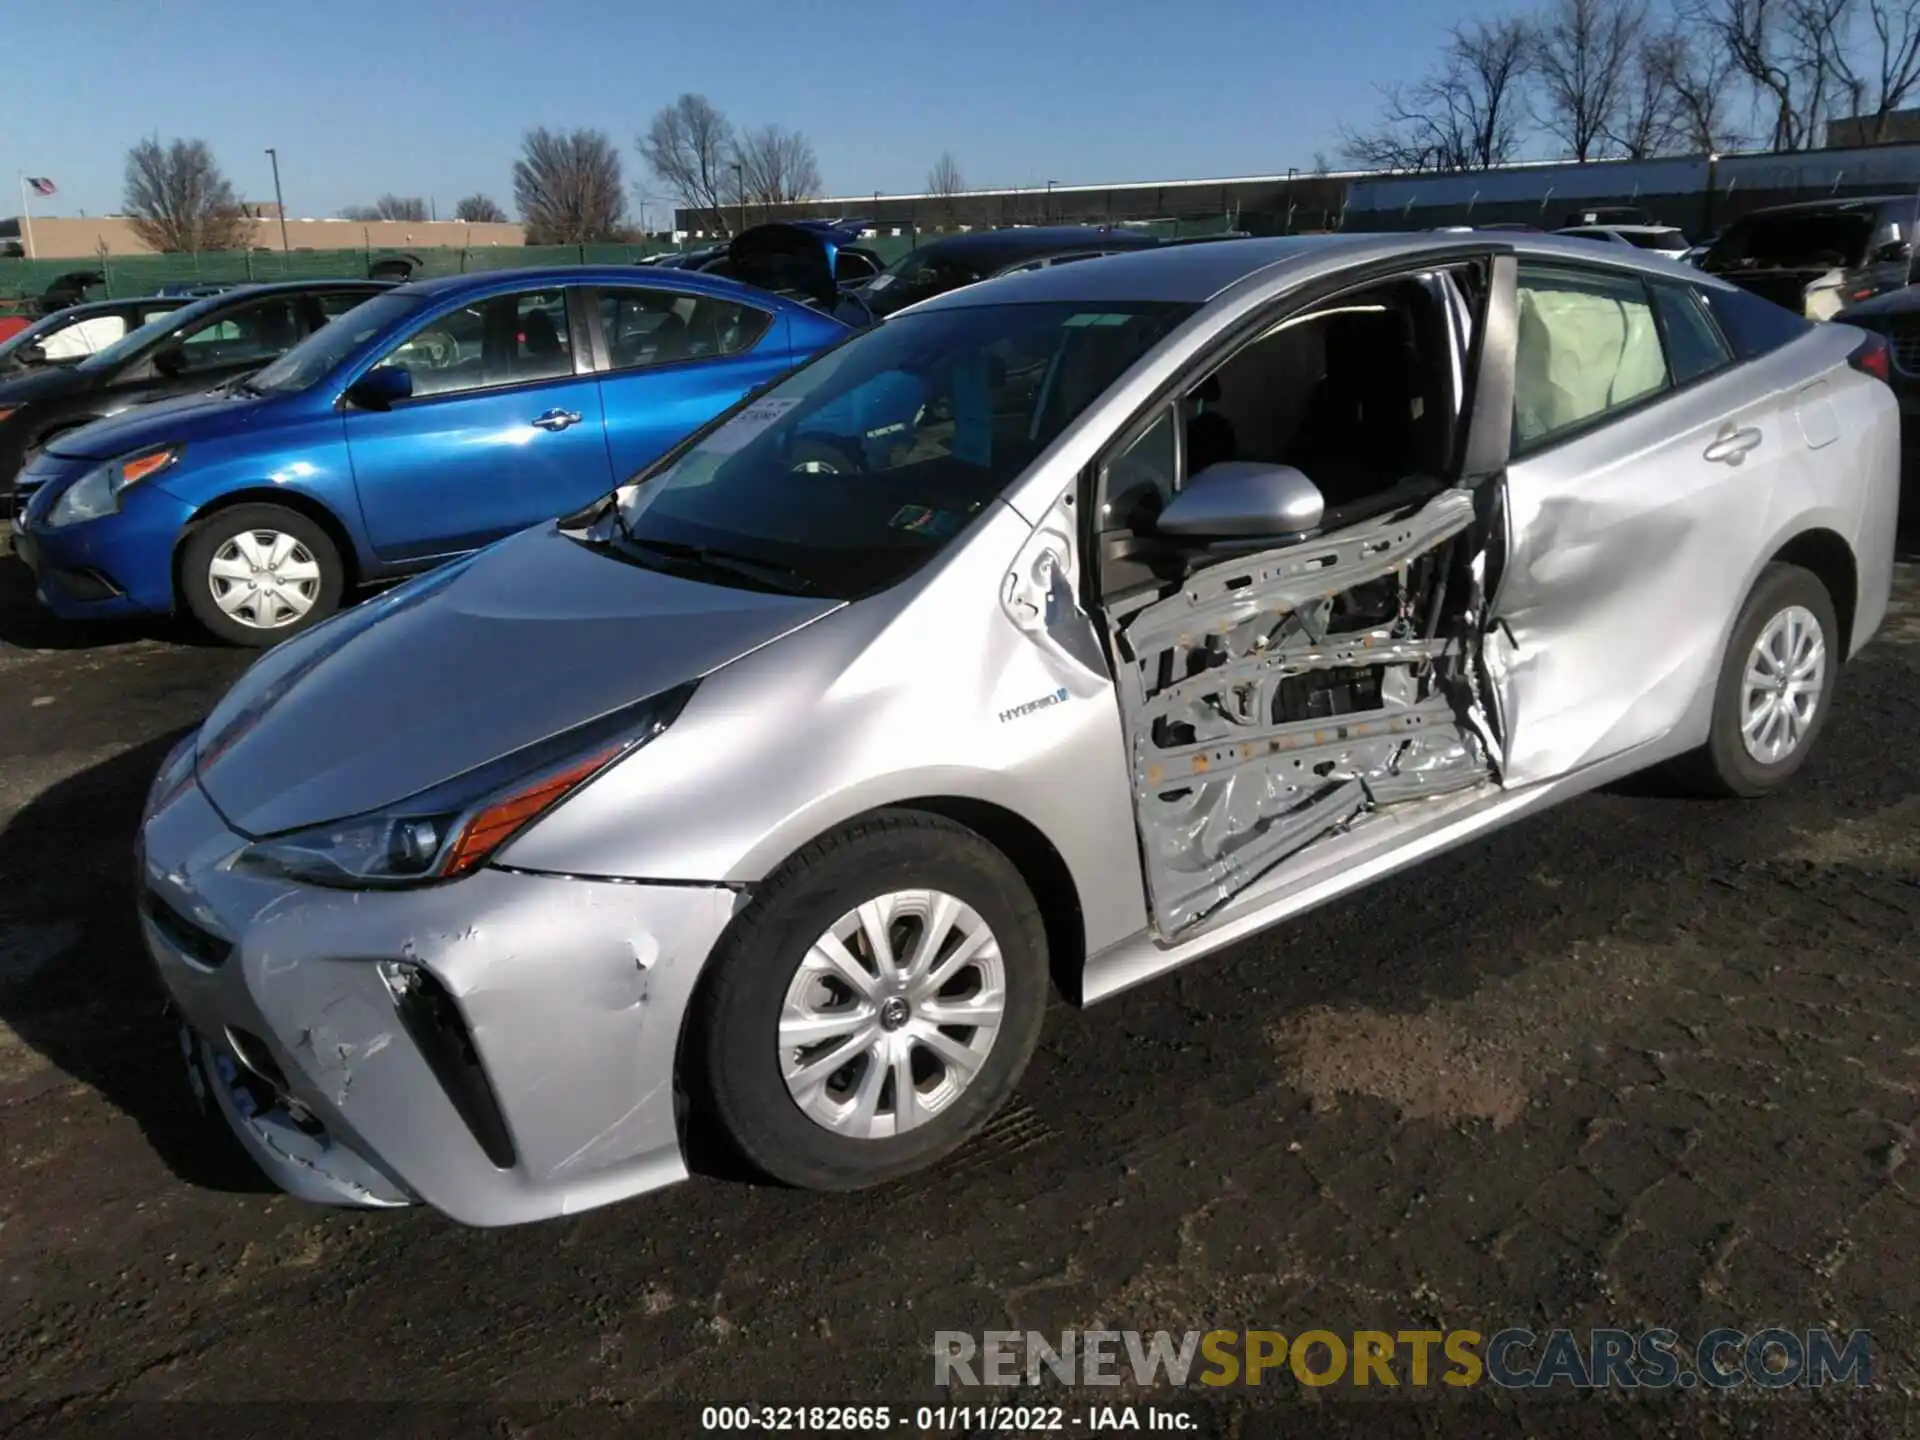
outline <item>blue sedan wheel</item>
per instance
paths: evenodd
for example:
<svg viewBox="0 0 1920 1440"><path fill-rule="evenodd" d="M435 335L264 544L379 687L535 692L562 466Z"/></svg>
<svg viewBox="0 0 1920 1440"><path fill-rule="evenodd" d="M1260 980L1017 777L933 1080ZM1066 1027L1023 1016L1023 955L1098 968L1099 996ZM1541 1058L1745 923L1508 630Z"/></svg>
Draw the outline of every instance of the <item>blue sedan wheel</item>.
<svg viewBox="0 0 1920 1440"><path fill-rule="evenodd" d="M219 639L250 648L267 648L318 622L338 609L344 588L344 569L337 548L321 527L303 514L273 505L244 505L217 512L197 526L185 545L179 579L187 607L202 626Z"/></svg>

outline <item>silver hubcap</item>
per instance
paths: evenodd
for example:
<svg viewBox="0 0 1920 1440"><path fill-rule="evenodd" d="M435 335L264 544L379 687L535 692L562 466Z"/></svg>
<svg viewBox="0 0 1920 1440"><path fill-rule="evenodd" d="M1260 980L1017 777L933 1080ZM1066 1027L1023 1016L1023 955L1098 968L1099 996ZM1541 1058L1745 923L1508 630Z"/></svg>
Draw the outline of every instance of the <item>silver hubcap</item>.
<svg viewBox="0 0 1920 1440"><path fill-rule="evenodd" d="M870 1140L898 1135L929 1121L953 1104L983 1067L1002 1022L1006 996L1004 966L995 936L980 915L956 898L939 891L915 890L886 894L848 911L811 946L788 987L778 1024L781 1070L792 1099L812 1121L836 1133Z"/></svg>
<svg viewBox="0 0 1920 1440"><path fill-rule="evenodd" d="M252 530L234 535L217 550L208 567L208 582L214 601L227 616L248 628L273 629L292 624L308 614L318 597L322 576L320 566L310 551L293 536L274 530Z"/></svg>
<svg viewBox="0 0 1920 1440"><path fill-rule="evenodd" d="M1761 632L1748 659L1743 682L1741 714L1743 744L1751 757L1763 764L1778 764L1793 753L1811 728L1824 688L1825 650L1823 632L1817 618L1804 607L1792 606L1776 614Z"/></svg>

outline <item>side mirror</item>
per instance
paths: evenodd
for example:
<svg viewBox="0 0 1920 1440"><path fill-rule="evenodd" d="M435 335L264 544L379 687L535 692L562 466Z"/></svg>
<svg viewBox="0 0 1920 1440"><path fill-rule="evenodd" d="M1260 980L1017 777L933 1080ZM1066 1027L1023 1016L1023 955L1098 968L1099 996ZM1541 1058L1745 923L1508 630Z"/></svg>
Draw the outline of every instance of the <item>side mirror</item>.
<svg viewBox="0 0 1920 1440"><path fill-rule="evenodd" d="M1156 527L1161 535L1202 540L1222 540L1288 536L1318 528L1326 506L1318 487L1302 471L1290 466L1230 460L1201 469L1160 513Z"/></svg>
<svg viewBox="0 0 1920 1440"><path fill-rule="evenodd" d="M410 370L398 365L379 365L368 371L345 391L345 399L356 408L375 411L388 411L394 404L412 398L413 382Z"/></svg>
<svg viewBox="0 0 1920 1440"><path fill-rule="evenodd" d="M40 341L34 341L25 345L19 350L17 358L22 365L33 366L45 365L49 363L44 346Z"/></svg>
<svg viewBox="0 0 1920 1440"><path fill-rule="evenodd" d="M176 377L182 374L188 369L189 362L185 350L179 344L171 344L162 348L154 354L152 363L156 371L163 376Z"/></svg>
<svg viewBox="0 0 1920 1440"><path fill-rule="evenodd" d="M1893 241L1878 247L1873 256L1875 263L1894 264L1906 264L1912 257L1912 248L1909 242L1901 241Z"/></svg>

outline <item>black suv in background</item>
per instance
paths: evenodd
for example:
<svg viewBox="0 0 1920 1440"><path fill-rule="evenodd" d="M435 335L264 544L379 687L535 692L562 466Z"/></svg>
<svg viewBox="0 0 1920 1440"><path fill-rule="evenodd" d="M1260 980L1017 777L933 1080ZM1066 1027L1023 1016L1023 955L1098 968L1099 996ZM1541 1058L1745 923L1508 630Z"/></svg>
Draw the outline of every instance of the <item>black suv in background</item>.
<svg viewBox="0 0 1920 1440"><path fill-rule="evenodd" d="M134 330L106 348L73 365L39 367L0 382L0 496L8 495L29 451L44 445L52 436L145 403L204 392L264 366L328 322L389 287L385 281L294 281L239 287L187 305Z"/></svg>
<svg viewBox="0 0 1920 1440"><path fill-rule="evenodd" d="M1913 277L1916 197L1912 194L1814 202L1756 210L1731 223L1698 260L1699 268L1814 320L1831 319L1844 308L1908 285Z"/></svg>

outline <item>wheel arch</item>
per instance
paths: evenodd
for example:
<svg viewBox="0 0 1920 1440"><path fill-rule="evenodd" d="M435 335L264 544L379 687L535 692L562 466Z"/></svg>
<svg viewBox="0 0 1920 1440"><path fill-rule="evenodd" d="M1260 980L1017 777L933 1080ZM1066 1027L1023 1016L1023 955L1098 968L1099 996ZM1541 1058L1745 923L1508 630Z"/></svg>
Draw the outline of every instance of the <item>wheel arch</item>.
<svg viewBox="0 0 1920 1440"><path fill-rule="evenodd" d="M1855 625L1859 600L1859 566L1852 547L1840 534L1826 527L1815 527L1801 531L1776 549L1767 562L1795 565L1812 573L1823 585L1832 601L1846 656L1850 659L1856 648Z"/></svg>
<svg viewBox="0 0 1920 1440"><path fill-rule="evenodd" d="M323 502L305 493L271 485L257 485L224 492L197 509L175 539L171 560L171 573L176 612L184 606L182 565L187 544L198 528L220 512L247 504L268 504L295 512L319 526L335 545L343 567L343 590L351 590L360 580L360 558L350 531L335 512Z"/></svg>

